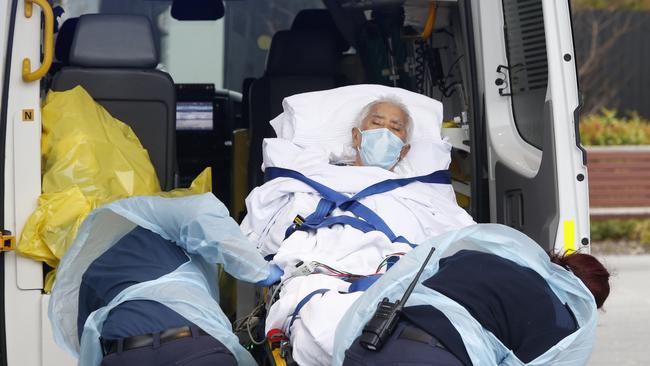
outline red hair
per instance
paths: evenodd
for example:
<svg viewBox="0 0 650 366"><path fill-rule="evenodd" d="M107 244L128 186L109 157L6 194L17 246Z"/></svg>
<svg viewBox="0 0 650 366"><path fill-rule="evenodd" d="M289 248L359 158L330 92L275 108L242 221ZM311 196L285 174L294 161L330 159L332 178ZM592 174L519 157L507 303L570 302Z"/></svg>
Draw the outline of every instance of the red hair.
<svg viewBox="0 0 650 366"><path fill-rule="evenodd" d="M609 280L610 274L604 266L594 257L588 254L576 253L571 254L557 255L551 255L551 261L569 270L581 280L591 292L595 299L597 308L601 308L608 296L610 291Z"/></svg>

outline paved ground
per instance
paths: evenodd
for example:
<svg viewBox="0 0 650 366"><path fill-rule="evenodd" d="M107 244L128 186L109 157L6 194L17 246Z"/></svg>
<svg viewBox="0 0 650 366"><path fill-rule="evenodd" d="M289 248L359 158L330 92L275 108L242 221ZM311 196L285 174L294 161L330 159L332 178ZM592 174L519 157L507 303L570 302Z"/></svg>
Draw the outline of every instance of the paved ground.
<svg viewBox="0 0 650 366"><path fill-rule="evenodd" d="M650 365L650 255L627 255L615 256L599 256L613 275L610 282L611 288L610 296L600 314L597 338L593 354L588 365L593 366L615 365L620 366L642 366Z"/></svg>

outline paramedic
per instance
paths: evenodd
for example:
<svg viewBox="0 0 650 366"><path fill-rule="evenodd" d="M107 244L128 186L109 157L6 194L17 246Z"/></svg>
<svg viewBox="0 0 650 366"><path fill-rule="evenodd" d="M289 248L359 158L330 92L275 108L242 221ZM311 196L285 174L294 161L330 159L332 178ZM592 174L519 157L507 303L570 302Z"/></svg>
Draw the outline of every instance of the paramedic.
<svg viewBox="0 0 650 366"><path fill-rule="evenodd" d="M353 145L357 151L355 165L376 166L392 171L397 164L405 157L410 149L409 140L413 122L406 106L394 97L382 97L366 105L361 111L358 118L358 126L352 129Z"/></svg>
<svg viewBox="0 0 650 366"><path fill-rule="evenodd" d="M103 353L102 365L159 365L180 362L184 365L237 365L235 357L219 340L214 338L179 314L158 302L145 299L122 302L110 311L101 329L101 342ZM78 332L80 340L88 316L94 311L107 305L116 295L132 285L156 279L173 271L189 260L185 252L181 247L153 232L138 226L123 237L113 246L93 261L83 275L79 293L79 307L77 320ZM271 271L268 279L258 284L268 285L279 280L281 273L276 269ZM165 291L162 285L159 291Z"/></svg>
<svg viewBox="0 0 650 366"><path fill-rule="evenodd" d="M464 307L482 326L493 334L524 363L528 363L545 352L567 336L577 330L577 322L570 308L557 297L543 278L536 272L497 255L471 250L462 250L451 256L440 260L440 270L421 284L448 297ZM358 338L346 352L345 365L393 365L405 363L440 365L468 365L472 364L459 332L442 312L430 305L405 307L395 330L379 352L370 351L362 347ZM594 297L597 309L601 307L609 294L609 273L597 259L588 254L573 254L564 256L552 256L551 261L570 271L584 283Z"/></svg>
<svg viewBox="0 0 650 366"><path fill-rule="evenodd" d="M237 365L236 358L222 343L175 311L148 296L141 296L122 302L112 308L99 328L101 346L103 354L102 365L165 365L169 364L198 365L216 364L221 365ZM84 273L79 288L77 323L78 334L80 341L89 317L95 311L108 305L118 295L145 282L155 280L176 271L190 260L186 251L178 244L140 226L136 226L92 262ZM207 197L195 196L186 199L186 206L193 207L194 212L190 213L178 207L179 199L175 201L153 198L139 205L137 199L124 200L131 210L138 207L157 207L156 216L164 216L168 208L177 205L177 212L167 215L173 221L198 222L187 219L192 213L202 213L202 206L214 205L217 200L212 196ZM235 222L228 217L224 207L220 206L211 211L225 210L224 218L194 225L200 227L210 226L219 238L219 245L233 245L244 259L249 250L241 247L249 242L238 232L233 232L233 228L238 229ZM202 311L192 305L201 302L176 288L174 299L178 302L184 302L197 312ZM269 266L269 275L265 280L259 281L258 285L267 286L279 281L282 271L275 266ZM163 293L171 288L168 282L156 284L155 293ZM197 235L202 242L201 247L208 248L211 242L202 235ZM208 292L200 292L209 298L206 302L214 301ZM260 255L260 260L252 262L266 265ZM200 312L197 317L206 319L206 314ZM217 278L206 278L208 283L214 282ZM224 327L225 320L214 327ZM180 229L184 233L191 228ZM207 261L210 256L202 255ZM250 251L256 254L252 245ZM225 329L229 334L232 329Z"/></svg>

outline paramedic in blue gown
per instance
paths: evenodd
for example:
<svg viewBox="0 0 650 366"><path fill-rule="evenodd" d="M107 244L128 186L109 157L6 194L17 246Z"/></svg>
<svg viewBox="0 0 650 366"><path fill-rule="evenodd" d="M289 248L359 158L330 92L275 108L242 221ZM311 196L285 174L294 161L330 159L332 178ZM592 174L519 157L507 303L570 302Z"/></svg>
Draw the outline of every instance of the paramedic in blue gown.
<svg viewBox="0 0 650 366"><path fill-rule="evenodd" d="M423 285L443 294L461 305L485 328L491 332L524 363L532 361L577 329L577 324L571 309L560 301L543 278L536 272L497 255L476 251L462 250L457 253L441 260L438 272L424 281ZM358 338L346 352L344 366L363 365L389 365L416 364L460 366L472 364L459 333L443 313L429 304L404 308L397 327L381 350L377 352L362 348ZM595 257L585 254L573 254L565 256L553 256L550 260L573 272L586 286L594 297L597 308L601 307L609 294L609 273Z"/></svg>
<svg viewBox="0 0 650 366"><path fill-rule="evenodd" d="M101 364L107 366L120 365L237 365L235 357L219 340L212 337L187 319L158 302L146 300L133 300L121 303L110 311L101 330L101 340L104 356ZM172 272L189 260L181 247L153 232L138 226L119 240L116 244L94 260L83 275L79 295L79 308L77 321L79 338L81 337L87 317L94 311L107 305L115 296L128 287L143 282L153 280ZM279 279L281 273L274 272L260 285L270 284Z"/></svg>

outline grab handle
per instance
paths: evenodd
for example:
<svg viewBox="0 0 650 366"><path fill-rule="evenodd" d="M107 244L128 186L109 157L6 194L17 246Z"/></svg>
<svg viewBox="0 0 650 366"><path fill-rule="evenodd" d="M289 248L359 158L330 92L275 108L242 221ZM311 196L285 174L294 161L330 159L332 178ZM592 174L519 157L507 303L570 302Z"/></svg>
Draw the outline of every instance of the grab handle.
<svg viewBox="0 0 650 366"><path fill-rule="evenodd" d="M423 31L421 35L419 36L423 39L427 39L430 37L434 27L437 13L437 9L438 5L435 1L431 3L430 3L428 15L426 23Z"/></svg>
<svg viewBox="0 0 650 366"><path fill-rule="evenodd" d="M54 18L52 9L47 0L25 0L25 7L24 14L26 18L31 18L33 11L33 2L42 8L45 20L44 27L44 55L43 60L39 68L32 72L31 69L31 62L29 58L23 59L22 70L22 76L24 81L27 82L35 81L41 79L48 71L52 63L53 57L53 46Z"/></svg>

